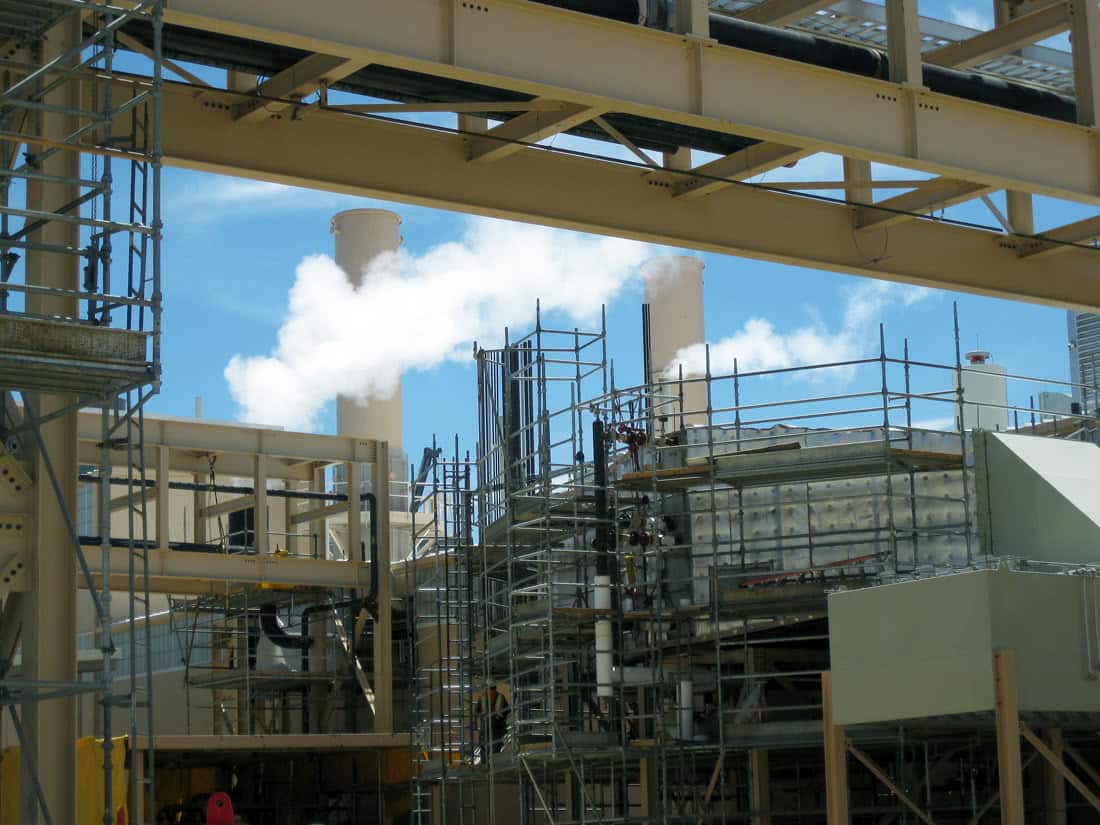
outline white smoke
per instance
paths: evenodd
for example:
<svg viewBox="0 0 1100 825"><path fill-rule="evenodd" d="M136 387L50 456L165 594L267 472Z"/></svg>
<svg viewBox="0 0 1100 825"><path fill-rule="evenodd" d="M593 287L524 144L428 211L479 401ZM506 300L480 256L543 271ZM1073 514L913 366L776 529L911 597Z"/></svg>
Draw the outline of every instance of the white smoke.
<svg viewBox="0 0 1100 825"><path fill-rule="evenodd" d="M339 394L364 399L389 397L403 371L430 368L453 358L469 358L471 341L496 341L506 326L531 323L537 298L544 312L564 312L574 323L583 324L598 318L600 309L631 281L641 277L638 266L657 249L640 243L486 219L472 219L461 242L440 244L419 256L403 253L381 255L373 261L360 288L355 288L332 259L321 254L304 259L299 266L275 349L267 356L234 355L224 373L243 420L310 430L319 411Z"/></svg>
<svg viewBox="0 0 1100 825"><path fill-rule="evenodd" d="M864 357L872 342L877 345L876 325L884 310L895 304L910 305L933 294L927 288L907 286L881 281L866 281L846 290L843 319L839 328L831 330L822 322L815 322L781 333L769 319L752 317L734 334L709 345L712 372L725 373L731 370L735 359L741 372L788 368L803 365L847 361ZM685 376L706 374L707 344L699 343L680 350L664 372L666 378L676 378L682 366Z"/></svg>

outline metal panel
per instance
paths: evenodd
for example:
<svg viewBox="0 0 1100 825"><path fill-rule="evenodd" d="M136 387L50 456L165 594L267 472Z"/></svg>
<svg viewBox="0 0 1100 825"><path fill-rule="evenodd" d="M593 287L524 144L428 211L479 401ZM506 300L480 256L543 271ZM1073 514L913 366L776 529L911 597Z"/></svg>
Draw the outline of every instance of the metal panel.
<svg viewBox="0 0 1100 825"><path fill-rule="evenodd" d="M983 551L991 554L1063 563L1095 563L1100 561L1100 450L1092 443L984 432L976 435L979 513Z"/></svg>
<svg viewBox="0 0 1100 825"><path fill-rule="evenodd" d="M1099 588L1095 577L997 570L965 573L829 595L829 614L836 723L854 724L985 711L994 709L993 650L1016 650L1021 712L1100 712L1100 655L1096 633Z"/></svg>
<svg viewBox="0 0 1100 825"><path fill-rule="evenodd" d="M933 579L831 594L828 600L835 723L847 725L879 721L984 711L993 707L992 638L989 611L988 573L967 573Z"/></svg>

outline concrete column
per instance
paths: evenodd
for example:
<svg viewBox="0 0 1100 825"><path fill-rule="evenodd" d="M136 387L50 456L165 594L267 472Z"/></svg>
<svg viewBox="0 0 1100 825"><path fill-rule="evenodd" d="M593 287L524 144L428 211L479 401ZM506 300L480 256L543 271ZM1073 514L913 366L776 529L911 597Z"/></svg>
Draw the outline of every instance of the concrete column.
<svg viewBox="0 0 1100 825"><path fill-rule="evenodd" d="M664 373L682 349L705 341L703 310L703 262L698 258L686 256L670 256L650 260L643 267L647 277L645 284L645 301L649 305L650 327L649 343L651 372L650 382L675 381L678 375ZM696 414L684 416L684 424L706 424L707 394L705 380L686 381L683 386L683 412ZM679 387L673 383L661 388L660 395L652 400L654 418L669 416L668 428L678 428L681 409L679 401L663 397L679 393Z"/></svg>
<svg viewBox="0 0 1100 825"><path fill-rule="evenodd" d="M23 674L29 680L75 681L77 617L74 549L62 514L65 510L75 515L77 490L77 420L74 412L43 425L42 436L60 486L60 502L51 485L43 454L33 449L32 474L35 484L32 515L32 588L21 604ZM30 739L35 767L51 817L56 824L76 820L76 698L67 698L22 705L23 725ZM27 283L72 290L80 287L80 260L73 256L28 250L26 257ZM78 187L52 183L28 182L27 201L30 209L54 211L78 196ZM81 34L78 15L70 15L43 39L43 60L49 60L79 43ZM30 235L30 241L78 247L80 240L77 226L53 221ZM77 305L74 299L29 295L25 302L29 314L76 316ZM59 151L41 163L41 173L76 179L80 172L80 156L73 151ZM68 114L39 113L36 134L57 139L76 130L77 120ZM75 402L74 396L31 394L36 414L46 416ZM30 781L21 782L21 822L33 825L41 821ZM65 83L47 97L47 103L74 108L81 107L79 84Z"/></svg>
<svg viewBox="0 0 1100 825"><path fill-rule="evenodd" d="M369 265L380 254L397 251L401 244L400 217L391 211L372 209L357 209L339 213L332 218L332 231L335 238L335 256L337 264L344 270L352 284L358 287L362 285ZM337 403L337 431L339 435L376 439L388 442L395 451L401 449L403 444L401 388L399 384L389 398L372 398L365 402L361 399L339 396ZM384 489L379 505L385 507Z"/></svg>

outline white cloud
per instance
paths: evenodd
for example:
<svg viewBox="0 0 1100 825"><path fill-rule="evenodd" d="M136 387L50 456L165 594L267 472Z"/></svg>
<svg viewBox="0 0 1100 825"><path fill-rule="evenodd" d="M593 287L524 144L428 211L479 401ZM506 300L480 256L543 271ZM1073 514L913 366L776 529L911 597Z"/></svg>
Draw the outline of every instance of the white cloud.
<svg viewBox="0 0 1100 825"><path fill-rule="evenodd" d="M839 328L832 331L819 320L782 333L771 320L763 318L750 318L737 333L709 345L711 363L716 371L724 372L733 366L735 358L740 371L765 370L852 360L864 357L870 341L878 339L873 334L875 325L886 307L897 304L910 305L927 297L931 292L927 288L905 286L883 281L866 281L846 291L843 319ZM677 375L682 365L685 375L700 375L706 372L707 345L701 343L681 350L664 372L669 378Z"/></svg>
<svg viewBox="0 0 1100 825"><path fill-rule="evenodd" d="M952 4L949 9L951 22L969 28L979 30L990 30L993 26L993 20L991 15L984 10L976 7Z"/></svg>
<svg viewBox="0 0 1100 825"><path fill-rule="evenodd" d="M245 210L253 214L321 209L334 210L351 205L368 206L374 202L367 199L264 181L189 173L172 175L167 184L166 211L171 211L174 219L206 220L219 218L229 212Z"/></svg>
<svg viewBox="0 0 1100 825"><path fill-rule="evenodd" d="M495 340L506 326L531 322L537 298L544 312L563 312L579 324L598 318L601 307L630 282L641 277L639 266L656 248L639 243L485 219L470 219L462 241L441 244L418 256L405 253L381 255L372 262L359 289L352 287L341 269L327 256L311 256L300 263L275 348L266 356L234 355L224 373L243 420L308 429L321 408L336 396L387 397L404 371L430 368L455 357L466 357L472 340Z"/></svg>

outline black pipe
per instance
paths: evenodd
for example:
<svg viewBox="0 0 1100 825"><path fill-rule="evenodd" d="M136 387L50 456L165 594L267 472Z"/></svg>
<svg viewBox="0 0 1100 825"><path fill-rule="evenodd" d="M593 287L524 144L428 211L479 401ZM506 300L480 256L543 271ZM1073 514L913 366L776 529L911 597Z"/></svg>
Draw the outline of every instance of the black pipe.
<svg viewBox="0 0 1100 825"><path fill-rule="evenodd" d="M608 527L609 519L607 488L607 456L604 425L601 420L595 419L592 426L593 440L593 448L595 531L594 548L597 552L596 557L596 576L609 576L611 570L609 554L610 550L609 531Z"/></svg>
<svg viewBox="0 0 1100 825"><path fill-rule="evenodd" d="M710 36L721 44L877 79L889 79L889 62L886 54L874 48L838 42L806 33L762 25L718 14L710 14ZM1073 97L971 72L923 64L923 82L931 91L1026 113L1068 122L1076 122L1076 103ZM542 4L576 11L623 22L636 22L643 18L651 25L660 25L661 14L656 14L653 9L660 8L667 15L667 0L534 0Z"/></svg>
<svg viewBox="0 0 1100 825"><path fill-rule="evenodd" d="M370 546L370 590L366 602L367 609L374 619L378 619L379 572L378 553L378 532L377 521L378 506L376 496L372 493L363 493L362 498L367 501L370 520L369 534ZM361 561L367 561L365 548L361 542Z"/></svg>
<svg viewBox="0 0 1100 825"><path fill-rule="evenodd" d="M279 621L277 614L277 606L273 604L265 604L260 607L260 626L269 640L279 648L301 650L309 647L311 640L305 632L305 627L303 623L303 634L297 636L289 634Z"/></svg>

